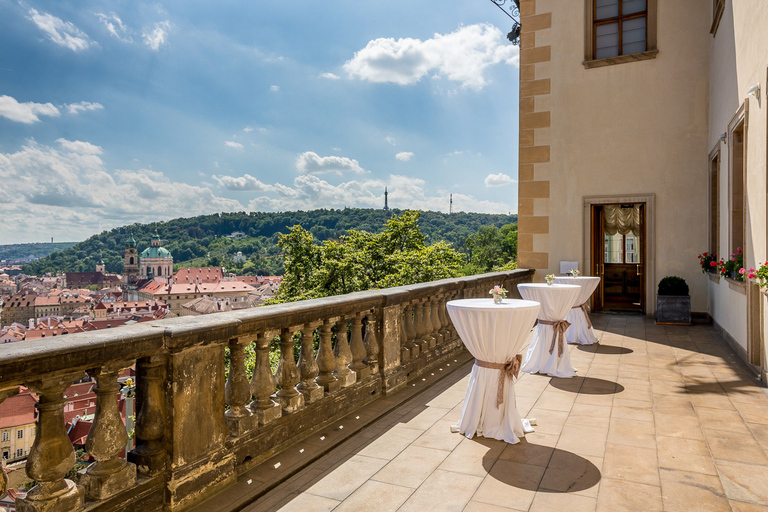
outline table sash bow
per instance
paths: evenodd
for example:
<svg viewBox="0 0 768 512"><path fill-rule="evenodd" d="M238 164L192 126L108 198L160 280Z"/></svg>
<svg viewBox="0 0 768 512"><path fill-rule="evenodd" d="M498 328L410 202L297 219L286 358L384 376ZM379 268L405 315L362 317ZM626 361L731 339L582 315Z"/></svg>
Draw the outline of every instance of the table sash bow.
<svg viewBox="0 0 768 512"><path fill-rule="evenodd" d="M564 348L564 335L566 331L571 324L566 320L552 321L539 319L538 322L540 324L553 326L553 335L550 349L548 353L552 354L557 343L558 349L558 357L562 356Z"/></svg>
<svg viewBox="0 0 768 512"><path fill-rule="evenodd" d="M510 362L504 363L494 363L475 359L475 365L484 368L501 370L499 375L497 393L497 407L498 409L503 401L503 390L505 379L509 378L511 381L513 377L517 378L522 364L522 354L517 354Z"/></svg>
<svg viewBox="0 0 768 512"><path fill-rule="evenodd" d="M574 309L580 308L584 313L585 318L589 329L593 327L593 325L589 316L589 307L587 302L584 302L583 304L571 307Z"/></svg>

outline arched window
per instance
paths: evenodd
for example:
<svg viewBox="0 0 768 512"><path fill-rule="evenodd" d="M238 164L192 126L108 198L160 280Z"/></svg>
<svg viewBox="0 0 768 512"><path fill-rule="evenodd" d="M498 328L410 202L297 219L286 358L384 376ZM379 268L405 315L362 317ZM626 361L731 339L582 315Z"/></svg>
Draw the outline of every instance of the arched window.
<svg viewBox="0 0 768 512"><path fill-rule="evenodd" d="M162 267L158 266L157 270L157 274L158 276L162 276Z"/></svg>
<svg viewBox="0 0 768 512"><path fill-rule="evenodd" d="M129 264L132 265L134 264L134 258L131 256L129 259Z"/></svg>

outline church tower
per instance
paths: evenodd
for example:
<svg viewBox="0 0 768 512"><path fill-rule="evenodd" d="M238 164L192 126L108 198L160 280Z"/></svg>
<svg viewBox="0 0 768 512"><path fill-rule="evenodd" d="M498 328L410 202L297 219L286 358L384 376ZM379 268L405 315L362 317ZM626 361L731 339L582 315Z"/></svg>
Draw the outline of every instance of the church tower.
<svg viewBox="0 0 768 512"><path fill-rule="evenodd" d="M124 255L124 265L122 273L122 281L123 285L133 285L139 280L139 263L136 242L132 234L131 234L127 240Z"/></svg>
<svg viewBox="0 0 768 512"><path fill-rule="evenodd" d="M102 274L106 274L105 267L102 254L100 254L100 259L95 268L96 273L97 272L101 272Z"/></svg>
<svg viewBox="0 0 768 512"><path fill-rule="evenodd" d="M166 282L170 282L173 274L173 259L171 253L162 246L162 242L160 236L156 232L151 239L150 246L140 254L140 275L141 279L161 278Z"/></svg>

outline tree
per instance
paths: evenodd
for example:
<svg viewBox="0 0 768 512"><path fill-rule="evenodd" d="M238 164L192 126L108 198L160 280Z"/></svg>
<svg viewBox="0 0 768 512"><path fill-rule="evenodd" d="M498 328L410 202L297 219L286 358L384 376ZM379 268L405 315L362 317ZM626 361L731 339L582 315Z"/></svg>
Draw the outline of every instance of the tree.
<svg viewBox="0 0 768 512"><path fill-rule="evenodd" d="M424 236L418 228L419 212L407 211L400 216L395 215L387 221L385 229L379 233L351 230L337 240L327 240L318 246L311 233L299 225L293 226L286 235L281 235L278 244L285 254L285 273L276 299L281 302L328 296L370 289L384 288L440 279L459 275L463 259L461 255L447 243L441 242L428 246L424 242Z"/></svg>

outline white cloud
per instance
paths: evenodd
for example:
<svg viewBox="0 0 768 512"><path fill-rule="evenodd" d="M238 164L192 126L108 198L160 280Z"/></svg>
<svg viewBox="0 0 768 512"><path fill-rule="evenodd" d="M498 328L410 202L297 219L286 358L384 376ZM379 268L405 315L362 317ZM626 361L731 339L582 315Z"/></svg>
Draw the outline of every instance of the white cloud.
<svg viewBox="0 0 768 512"><path fill-rule="evenodd" d="M244 132L249 133L254 131L254 128L250 127L251 126L247 126L243 128L243 130Z"/></svg>
<svg viewBox="0 0 768 512"><path fill-rule="evenodd" d="M333 80L339 80L340 78L339 76L334 74L335 73L328 72L324 72L326 73L323 73L319 76L322 78Z"/></svg>
<svg viewBox="0 0 768 512"><path fill-rule="evenodd" d="M145 169L108 171L100 156L103 149L88 142L58 139L59 150L30 140L14 153L0 153L0 180L3 184L0 194L0 232L3 244L18 239L28 241L48 239L54 233L59 240L80 240L100 230L137 222L144 222L225 211L241 211L245 209L239 201L216 196L210 188L174 181L160 172ZM99 225L94 225L94 219L98 219Z"/></svg>
<svg viewBox="0 0 768 512"><path fill-rule="evenodd" d="M387 136L385 139L385 141L389 143L390 145L395 146L397 145L396 139L395 138L391 136Z"/></svg>
<svg viewBox="0 0 768 512"><path fill-rule="evenodd" d="M414 152L400 152L395 155L396 159L400 161L408 161L414 156Z"/></svg>
<svg viewBox="0 0 768 512"><path fill-rule="evenodd" d="M67 109L69 114L77 114L84 111L96 110L100 110L105 107L99 103L82 101L78 103L68 104L64 105Z"/></svg>
<svg viewBox="0 0 768 512"><path fill-rule="evenodd" d="M515 180L509 176L503 173L496 174L490 174L485 178L484 182L486 187L498 187L505 186L510 184L515 183Z"/></svg>
<svg viewBox="0 0 768 512"><path fill-rule="evenodd" d="M404 85L415 83L431 73L433 77L442 77L461 83L463 88L481 89L488 83L484 75L487 68L498 63L504 63L517 66L519 62L519 50L517 46L509 44L504 35L498 28L488 24L476 24L462 27L447 35L436 34L430 39L424 41L411 38L381 38L369 41L365 48L355 53L354 57L345 63L343 67L350 77L379 83L386 82Z"/></svg>
<svg viewBox="0 0 768 512"><path fill-rule="evenodd" d="M124 42L133 42L129 29L125 26L120 17L119 17L113 12L109 14L98 13L94 13L104 25L111 35Z"/></svg>
<svg viewBox="0 0 768 512"><path fill-rule="evenodd" d="M59 109L50 103L45 104L30 102L20 103L14 98L3 94L0 98L0 116L4 117L13 121L29 124L40 121L39 115L57 117L61 115Z"/></svg>
<svg viewBox="0 0 768 512"><path fill-rule="evenodd" d="M297 170L304 174L312 174L335 173L340 175L346 172L360 173L360 174L368 172L360 166L357 160L346 157L334 156L321 157L314 152L309 151L303 153L297 158L296 165Z"/></svg>
<svg viewBox="0 0 768 512"><path fill-rule="evenodd" d="M369 208L381 208L384 203L384 188L389 187L389 206L404 209L409 208L447 212L449 207L449 192L445 191L429 192L425 180L399 175L390 175L386 180L378 179L353 180L334 185L314 175L301 175L295 178L291 186L279 184L267 184L249 175L238 178L226 176L214 177L220 184L231 190L243 190L255 192L259 195L249 202L248 208L253 211L283 211L300 209L358 207ZM510 210L507 204L475 199L467 194L453 193L454 211L469 211L487 213L505 213Z"/></svg>
<svg viewBox="0 0 768 512"><path fill-rule="evenodd" d="M275 92L281 91L280 90L280 86L276 85L271 85L270 87L270 91Z"/></svg>
<svg viewBox="0 0 768 512"><path fill-rule="evenodd" d="M158 51L160 47L167 43L167 38L170 27L170 23L166 21L155 23L154 28L147 27L143 31L142 36L145 45L154 51Z"/></svg>
<svg viewBox="0 0 768 512"><path fill-rule="evenodd" d="M33 21L39 29L43 31L51 41L58 45L69 49L76 52L84 50L90 46L97 45L87 35L70 22L66 22L59 18L48 13L41 13L34 9L29 9L29 19Z"/></svg>
<svg viewBox="0 0 768 512"><path fill-rule="evenodd" d="M225 145L230 148L241 150L243 149L243 145L237 142L231 141L225 141Z"/></svg>

